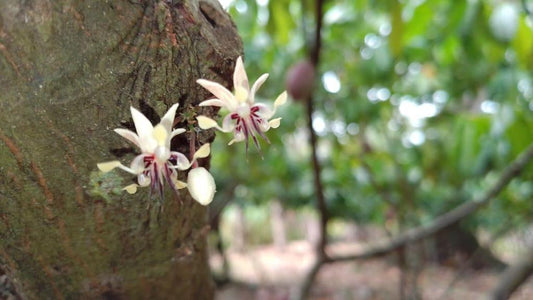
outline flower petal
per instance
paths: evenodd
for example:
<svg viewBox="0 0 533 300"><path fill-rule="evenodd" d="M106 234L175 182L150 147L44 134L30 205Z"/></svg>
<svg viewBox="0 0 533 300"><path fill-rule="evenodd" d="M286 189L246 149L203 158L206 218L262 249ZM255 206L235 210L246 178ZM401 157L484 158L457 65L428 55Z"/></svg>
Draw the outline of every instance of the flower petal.
<svg viewBox="0 0 533 300"><path fill-rule="evenodd" d="M226 106L225 102L221 101L223 100L218 99L214 98L216 99L210 99L203 101L200 104L199 102L199 106L213 106L222 107Z"/></svg>
<svg viewBox="0 0 533 300"><path fill-rule="evenodd" d="M103 172L106 173L121 165L121 164L119 161L115 160L116 161L112 161L100 163L97 164L98 169Z"/></svg>
<svg viewBox="0 0 533 300"><path fill-rule="evenodd" d="M171 132L170 139L171 139L175 136L180 134L186 132L186 129L182 128L177 128Z"/></svg>
<svg viewBox="0 0 533 300"><path fill-rule="evenodd" d="M144 157L145 159L146 155L142 154L135 157L130 164L130 168L136 173L134 174L139 174L143 172L145 168Z"/></svg>
<svg viewBox="0 0 533 300"><path fill-rule="evenodd" d="M163 117L160 122L169 134L171 132L172 126L174 122L175 116L176 111L179 105L179 103L175 103L177 104L172 105L165 115Z"/></svg>
<svg viewBox="0 0 533 300"><path fill-rule="evenodd" d="M113 130L121 136L128 140L134 144L138 147L141 148L139 138L137 134L132 131L125 129L118 128Z"/></svg>
<svg viewBox="0 0 533 300"><path fill-rule="evenodd" d="M211 81L203 79L198 79L197 82L199 84L203 87L209 91L216 97L225 103L225 108L226 106L229 110L233 110L236 106L236 101L234 98L233 94L223 86L218 83Z"/></svg>
<svg viewBox="0 0 533 300"><path fill-rule="evenodd" d="M133 107L130 107L131 112L132 116L139 139L141 145L142 145L142 141L151 136L153 130L153 126L149 120L139 111Z"/></svg>
<svg viewBox="0 0 533 300"><path fill-rule="evenodd" d="M258 78L253 85L251 90L250 93L250 100L253 104L255 98L255 94L257 91L262 85L265 82L269 75L268 73L265 73Z"/></svg>
<svg viewBox="0 0 533 300"><path fill-rule="evenodd" d="M208 205L213 199L216 189L215 181L211 174L203 167L199 167L191 170L188 175L187 184L188 189L193 199L200 203L202 205Z"/></svg>
<svg viewBox="0 0 533 300"><path fill-rule="evenodd" d="M185 170L191 167L191 163L185 155L179 152L175 151L174 151L172 152L171 153L171 158L174 158L176 161L176 165L171 167L180 170Z"/></svg>
<svg viewBox="0 0 533 300"><path fill-rule="evenodd" d="M151 179L150 177L145 175L146 174L139 174L137 179L139 186L143 187L148 186L151 184Z"/></svg>
<svg viewBox="0 0 533 300"><path fill-rule="evenodd" d="M245 140L246 136L242 131L237 131L234 133L234 137L228 144L228 145L232 145L233 143L240 142L244 140Z"/></svg>
<svg viewBox="0 0 533 300"><path fill-rule="evenodd" d="M275 118L277 119L273 119L269 121L269 124L271 128L278 128L280 125L280 120L283 118Z"/></svg>
<svg viewBox="0 0 533 300"><path fill-rule="evenodd" d="M234 119L232 118L232 114L229 114L224 117L224 118L222 122L222 128L218 130L220 130L223 132L232 132L236 125Z"/></svg>
<svg viewBox="0 0 533 300"><path fill-rule="evenodd" d="M256 114L262 118L267 120L271 118L275 113L276 112L267 105L261 103L257 103L251 108L257 109Z"/></svg>
<svg viewBox="0 0 533 300"><path fill-rule="evenodd" d="M166 145L167 139L170 141L169 136L170 131L167 131L163 125L161 124L159 124L155 126L153 132L153 136L159 146L163 146Z"/></svg>
<svg viewBox="0 0 533 300"><path fill-rule="evenodd" d="M199 158L204 158L210 155L210 145L211 144L207 143L203 145L198 149L197 150L193 156L193 160Z"/></svg>
<svg viewBox="0 0 533 300"><path fill-rule="evenodd" d="M285 91L278 96L274 103L274 110L276 110L276 108L286 103L287 99L287 92Z"/></svg>
<svg viewBox="0 0 533 300"><path fill-rule="evenodd" d="M127 191L130 194L135 194L137 190L137 187L140 186L136 184L132 184L127 186L122 189L123 190Z"/></svg>
<svg viewBox="0 0 533 300"><path fill-rule="evenodd" d="M219 127L216 121L208 117L201 115L196 117L198 124L200 128L205 130Z"/></svg>
<svg viewBox="0 0 533 300"><path fill-rule="evenodd" d="M184 182L179 180L175 180L177 181L174 181L174 183L177 189L182 189L187 187L187 183Z"/></svg>
<svg viewBox="0 0 533 300"><path fill-rule="evenodd" d="M241 56L240 55L237 59L235 69L233 75L234 88L236 90L240 88L244 89L247 93L249 90L249 84L247 75L244 66L243 61Z"/></svg>
<svg viewBox="0 0 533 300"><path fill-rule="evenodd" d="M132 174L139 174L136 171L123 165L118 161L108 161L110 162L98 163L97 165L98 169L103 172L106 173L112 170L117 167L128 172Z"/></svg>

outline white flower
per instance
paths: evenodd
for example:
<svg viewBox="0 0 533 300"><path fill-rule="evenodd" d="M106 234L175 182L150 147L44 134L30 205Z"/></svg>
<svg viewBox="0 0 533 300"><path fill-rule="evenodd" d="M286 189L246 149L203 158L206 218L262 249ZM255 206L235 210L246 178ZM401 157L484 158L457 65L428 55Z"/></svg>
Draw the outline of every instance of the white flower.
<svg viewBox="0 0 533 300"><path fill-rule="evenodd" d="M208 157L210 150L210 144L203 144L195 153L191 162L185 155L176 151L171 151L170 146L171 139L177 135L186 131L182 128L172 129L173 124L178 104L174 104L154 128L151 123L144 115L135 108L131 107L131 112L137 133L124 129L115 129L114 131L134 144L139 147L142 153L134 158L129 167L125 166L118 161L111 161L97 164L97 167L103 172L108 172L117 167L137 176L137 180L138 184L130 184L123 189L132 194L136 192L138 187L151 186L152 193L157 192L163 198L163 188L165 180L174 191L188 186L187 184L178 180L177 172L189 169L198 158ZM202 198L201 201L192 197L203 204L210 203L209 199Z"/></svg>
<svg viewBox="0 0 533 300"><path fill-rule="evenodd" d="M225 132L229 132L233 131L234 137L229 143L230 145L236 142L245 141L247 151L249 137L251 137L258 150L261 150L257 139L257 135L261 136L265 141L270 142L264 133L270 129L279 127L281 118L271 119L274 115L278 107L286 102L287 96L286 92L281 93L275 101L273 109L266 105L259 103L255 103L255 93L268 77L268 74L263 74L253 85L251 90L241 56L237 60L233 76L235 93L233 94L223 86L218 83L203 79L198 79L197 82L206 89L210 91L216 98L204 101L199 104L201 106L216 106L226 108L229 112L224 118L221 127L215 121L205 116L198 116L197 118L200 128L205 129L216 128L221 131Z"/></svg>

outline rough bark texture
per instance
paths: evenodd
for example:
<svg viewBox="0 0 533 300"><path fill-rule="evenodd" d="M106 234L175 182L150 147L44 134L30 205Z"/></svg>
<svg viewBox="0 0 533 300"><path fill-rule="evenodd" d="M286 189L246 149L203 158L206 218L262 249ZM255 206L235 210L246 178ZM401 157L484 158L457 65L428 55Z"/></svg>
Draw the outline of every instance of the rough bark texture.
<svg viewBox="0 0 533 300"><path fill-rule="evenodd" d="M96 162L117 159L128 164L138 150L111 130L118 127L133 129L129 106L136 106L155 123L172 103L180 102L176 124L189 130L173 140L172 148L188 155L191 138L198 145L213 140L213 132L197 131L193 116L200 112L213 116L216 110L196 107L198 102L210 95L195 83L196 78L206 78L230 85L234 61L243 49L233 24L216 0L158 1L0 0L0 194L0 274L6 274L19 297L31 299L126 298L207 299L213 296L206 255L206 209L193 201L184 189L177 198L167 189L163 206L143 188L133 196L119 190L134 179L125 172L116 171L103 175L96 170Z"/></svg>

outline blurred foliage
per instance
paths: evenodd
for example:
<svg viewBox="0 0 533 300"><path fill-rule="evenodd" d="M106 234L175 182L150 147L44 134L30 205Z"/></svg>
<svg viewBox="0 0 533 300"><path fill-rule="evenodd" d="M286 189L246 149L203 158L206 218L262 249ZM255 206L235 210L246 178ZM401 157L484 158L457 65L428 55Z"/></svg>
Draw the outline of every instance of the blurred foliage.
<svg viewBox="0 0 533 300"><path fill-rule="evenodd" d="M528 16L524 6L533 1L389 0L340 0L325 2L322 51L316 79L314 127L319 137L319 153L328 207L332 216L356 221L384 224L391 221L410 226L431 221L434 217L482 194L496 181L502 171L533 139L533 16ZM304 107L298 101L281 108L282 126L267 133L272 145L263 144L264 159L253 149L246 155L242 144L226 146L230 136L219 134L214 146L212 166L219 188L216 201L232 200L241 205L261 205L276 198L289 208L313 205L314 191ZM236 0L229 3L228 8L244 41L246 67L251 82L267 71L271 75L258 93L259 101L272 101L284 89L285 73L292 65L306 57L308 42L314 28L314 1L272 0ZM490 206L468 220L471 226L484 226L489 229L511 216L530 223L533 212L533 166L529 166Z"/></svg>

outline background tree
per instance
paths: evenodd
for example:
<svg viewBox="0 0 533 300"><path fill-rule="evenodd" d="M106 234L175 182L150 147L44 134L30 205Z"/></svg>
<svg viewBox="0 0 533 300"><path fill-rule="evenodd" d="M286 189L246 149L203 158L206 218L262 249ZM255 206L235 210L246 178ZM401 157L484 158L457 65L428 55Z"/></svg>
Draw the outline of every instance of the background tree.
<svg viewBox="0 0 533 300"><path fill-rule="evenodd" d="M190 148L212 141L215 136L210 132L198 132L193 118L201 110L195 105L209 96L194 80L205 77L229 86L236 58L241 54L242 46L233 23L215 0L157 1L114 1L40 0L36 1L1 1L0 7L0 88L3 92L0 104L0 275L7 275L11 283L7 292L25 298L76 298L125 297L160 298L207 299L213 296L206 254L206 209L193 201L185 189L176 196L167 188L164 204L150 197L146 189L133 196L119 190L131 180L116 171L104 175L97 171L95 163L115 159L127 161L138 151L111 130L118 127L134 129L128 106L139 108L154 124L176 102L180 103L175 124L189 130L173 140L172 148L188 155ZM204 114L214 116L215 110L202 108ZM208 159L199 164L209 166Z"/></svg>
<svg viewBox="0 0 533 300"><path fill-rule="evenodd" d="M436 217L487 194L505 176L507 168L521 153L529 153L526 149L533 139L533 77L532 73L533 33L530 1L378 1L359 0L355 1L324 1L321 58L316 70L314 101L313 130L318 136L318 153L327 209L331 219L343 219L359 224L376 224L384 229L394 241L408 228L433 224ZM240 155L220 154L213 161L214 165L233 166L225 169L215 168L219 178L224 178L229 188L235 182L239 183L234 197L237 202L255 206L277 197L287 207L303 208L311 206L317 197L310 160L312 151L307 142L306 113L304 106L295 105L284 110L283 125L263 161L246 168ZM263 95L274 98L276 89L267 89L283 84L288 69L307 55L313 42L317 1L305 0L254 1L236 0L229 7L244 40L248 69L257 76L270 67L270 83L263 88ZM479 248L475 235L477 231L496 233L523 229L532 221L533 168L526 163L519 169L524 172L504 184L506 188L491 196L492 203L461 221L449 234L436 235L435 246L465 244L452 241L440 244L439 238L462 236L468 243L461 253L471 258L476 252L482 266L500 265ZM440 262L448 262L458 247L445 247L447 251L436 253Z"/></svg>

